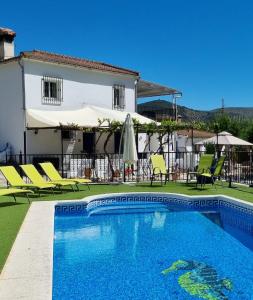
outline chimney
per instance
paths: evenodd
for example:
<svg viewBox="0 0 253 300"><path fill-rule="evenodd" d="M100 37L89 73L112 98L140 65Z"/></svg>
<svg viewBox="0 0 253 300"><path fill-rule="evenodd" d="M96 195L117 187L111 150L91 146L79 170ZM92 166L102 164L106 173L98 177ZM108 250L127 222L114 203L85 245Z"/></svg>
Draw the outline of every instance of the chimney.
<svg viewBox="0 0 253 300"><path fill-rule="evenodd" d="M16 33L10 29L6 28L1 28L0 26L0 61L14 57L15 53L14 52L14 39L16 35Z"/></svg>

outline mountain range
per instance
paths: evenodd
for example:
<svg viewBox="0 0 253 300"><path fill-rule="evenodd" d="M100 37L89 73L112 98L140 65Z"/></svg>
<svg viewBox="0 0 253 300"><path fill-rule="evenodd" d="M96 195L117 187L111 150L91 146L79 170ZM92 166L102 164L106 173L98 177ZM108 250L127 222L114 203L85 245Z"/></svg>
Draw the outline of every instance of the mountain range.
<svg viewBox="0 0 253 300"><path fill-rule="evenodd" d="M137 106L138 113L146 115L155 114L162 114L173 115L173 105L171 102L163 100L154 100L148 102L142 103ZM185 106L177 105L178 115L181 115L183 121L190 121L194 120L199 121L207 121L213 119L217 113L221 112L221 108L207 111L203 110L197 110L186 107ZM225 107L224 110L225 113L232 117L239 118L253 118L253 107Z"/></svg>

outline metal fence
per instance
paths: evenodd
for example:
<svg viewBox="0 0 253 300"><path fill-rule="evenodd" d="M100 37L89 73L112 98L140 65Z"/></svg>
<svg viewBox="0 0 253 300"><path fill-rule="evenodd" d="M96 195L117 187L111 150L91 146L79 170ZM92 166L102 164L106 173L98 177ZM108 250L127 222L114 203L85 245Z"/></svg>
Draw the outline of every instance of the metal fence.
<svg viewBox="0 0 253 300"><path fill-rule="evenodd" d="M139 181L150 181L151 172L150 157L152 153L138 153L138 162L134 165L128 166L124 165L121 154L110 154L69 154L65 155L57 154L30 154L26 155L20 154L6 156L5 164L11 164L17 167L21 164L33 163L41 173L42 171L39 165L40 162L51 161L65 178L82 177L90 178L95 182ZM230 151L221 153L226 156L226 158L223 170L223 178L228 181L252 185L253 179L252 151ZM198 152L164 152L163 154L167 168L170 174L170 180L187 180L187 171L194 171L198 165L200 157L204 153Z"/></svg>

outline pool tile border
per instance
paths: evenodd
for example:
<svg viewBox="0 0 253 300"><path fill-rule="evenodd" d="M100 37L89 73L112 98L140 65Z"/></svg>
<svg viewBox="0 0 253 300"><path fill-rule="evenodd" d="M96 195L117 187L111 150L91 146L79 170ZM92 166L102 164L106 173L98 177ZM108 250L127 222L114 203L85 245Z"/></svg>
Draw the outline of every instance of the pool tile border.
<svg viewBox="0 0 253 300"><path fill-rule="evenodd" d="M122 194L120 193L92 196L84 198L86 202L75 204L67 202L62 204L58 203L55 207L56 214L73 214L81 212L87 209L89 210L98 206L104 206L110 204L124 202L134 202L139 201L144 202L165 203L178 204L182 207L192 209L214 209L223 207L226 208L231 208L236 210L242 213L253 215L253 205L248 203L244 201L240 201L240 206L238 199L226 197L220 195L202 196L189 196L181 194L160 193L148 193L132 193Z"/></svg>
<svg viewBox="0 0 253 300"><path fill-rule="evenodd" d="M15 241L0 277L0 300L16 300L20 299L33 300L47 300L52 299L53 249L54 223L54 215L56 211L75 213L85 209L88 203L96 199L98 201L106 201L110 199L125 199L126 193L117 193L112 194L107 194L90 196L80 200L63 201L39 202L33 202L27 214ZM253 204L237 199L221 195L209 196L190 196L181 194L167 193L150 193L142 192L137 194L148 201L149 198L144 198L145 194L154 199L154 195L159 199L168 198L182 202L193 207L201 207L206 203L212 204L227 205L238 209L242 212L249 211L253 214ZM127 195L132 200L137 193L127 193Z"/></svg>

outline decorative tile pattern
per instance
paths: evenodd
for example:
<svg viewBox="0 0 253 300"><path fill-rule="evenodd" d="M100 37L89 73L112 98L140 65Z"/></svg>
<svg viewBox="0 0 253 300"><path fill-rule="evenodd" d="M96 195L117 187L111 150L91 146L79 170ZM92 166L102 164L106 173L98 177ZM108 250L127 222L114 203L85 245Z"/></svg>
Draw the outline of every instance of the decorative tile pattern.
<svg viewBox="0 0 253 300"><path fill-rule="evenodd" d="M219 276L218 271L212 265L208 265L204 262L195 261L191 260L177 260L168 268L162 271L162 274L166 276L173 272L181 271L181 274L178 278L178 282L182 289L183 289L192 296L195 296L202 299L212 299L223 300L228 298L224 297L223 290L232 291L233 289L233 282L228 278L223 279Z"/></svg>
<svg viewBox="0 0 253 300"><path fill-rule="evenodd" d="M253 209L250 208L245 206L236 204L232 202L224 200L219 200L219 208L224 209L230 209L235 210L240 213L245 214L253 215Z"/></svg>
<svg viewBox="0 0 253 300"><path fill-rule="evenodd" d="M122 195L104 197L97 200L92 200L87 206L87 210L89 211L97 207L105 206L110 205L119 205L122 203L130 203L143 202L156 203L165 204L170 206L175 209L176 207L184 209L191 209L189 210L195 209L199 210L200 209L210 209L210 208L214 209L218 207L218 199L209 199L211 198L206 199L202 198L193 200L187 197L182 196L178 195L172 196L174 195L159 194L155 195L151 194L135 194L127 195L122 196Z"/></svg>
<svg viewBox="0 0 253 300"><path fill-rule="evenodd" d="M240 216L240 220L243 217L248 216L252 217L253 213L253 209L242 204L237 204L233 201L223 199L219 199L216 197L209 197L205 198L199 197L194 199L194 198L181 195L163 194L156 194L141 193L137 194L113 195L106 195L103 197L99 196L98 198L91 201L87 204L84 202L57 204L55 207L55 215L64 214L72 214L83 213L87 211L90 212L94 209L98 207L102 207L110 205L121 205L124 203L131 203L131 204L143 202L156 203L168 205L169 208L173 209L202 211L205 210L229 211L231 216L231 220L236 219Z"/></svg>
<svg viewBox="0 0 253 300"><path fill-rule="evenodd" d="M55 215L70 214L75 214L87 212L86 211L87 204L85 203L81 203L75 202L77 203L73 203L57 204L55 207Z"/></svg>

